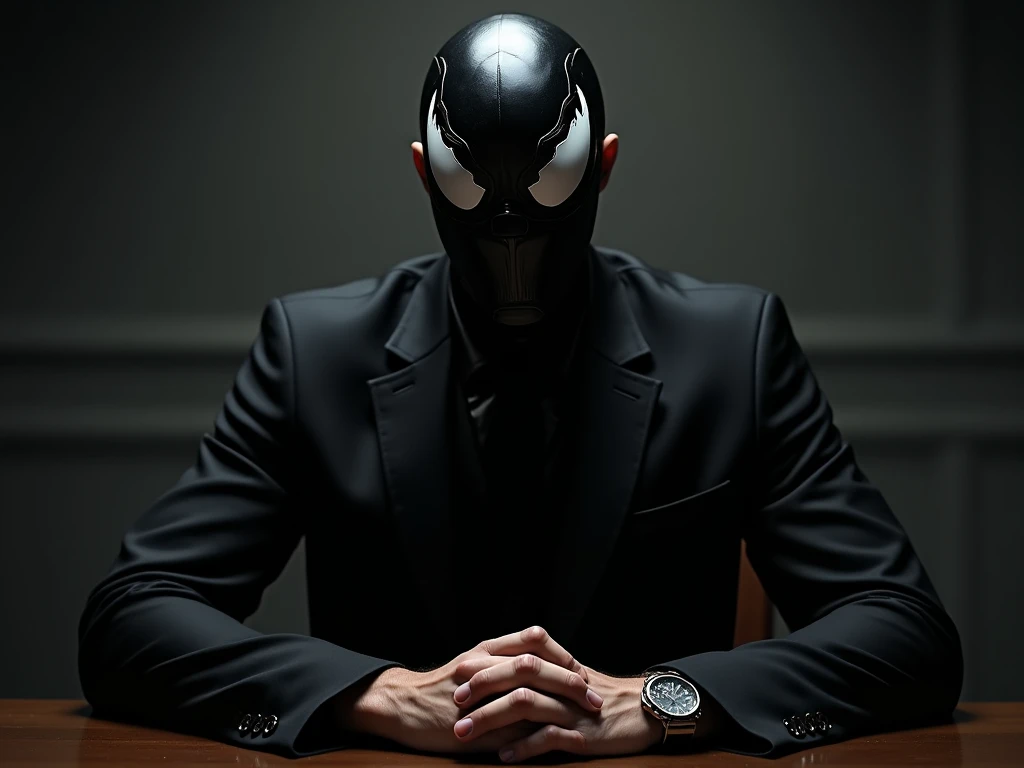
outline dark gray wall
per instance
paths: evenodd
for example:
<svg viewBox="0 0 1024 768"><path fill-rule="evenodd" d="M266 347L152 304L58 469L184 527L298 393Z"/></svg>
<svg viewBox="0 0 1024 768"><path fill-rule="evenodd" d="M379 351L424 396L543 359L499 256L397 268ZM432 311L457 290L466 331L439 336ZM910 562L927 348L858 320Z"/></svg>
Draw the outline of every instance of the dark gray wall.
<svg viewBox="0 0 1024 768"><path fill-rule="evenodd" d="M376 274L395 261L439 248L429 209L410 162L421 79L439 43L460 26L505 4L468 2L28 3L6 13L3 81L0 327L0 696L77 696L75 625L86 594L114 557L122 531L189 463L253 337L261 308L272 295ZM604 84L609 128L623 137L619 163L603 202L595 241L703 278L754 283L780 292L861 462L903 519L964 636L967 654L966 699L1024 698L1024 662L1021 658L1024 523L1018 494L1024 466L1024 297L1021 4L974 2L577 2L516 4L564 26L586 46ZM262 629L306 631L301 549L251 622Z"/></svg>

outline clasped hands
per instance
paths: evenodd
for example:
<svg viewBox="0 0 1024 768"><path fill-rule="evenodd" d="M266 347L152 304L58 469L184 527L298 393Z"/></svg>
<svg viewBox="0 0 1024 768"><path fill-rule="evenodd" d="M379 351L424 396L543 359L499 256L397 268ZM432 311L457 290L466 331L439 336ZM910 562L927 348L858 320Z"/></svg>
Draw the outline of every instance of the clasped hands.
<svg viewBox="0 0 1024 768"><path fill-rule="evenodd" d="M552 751L594 755L626 754L642 751L663 739L663 725L644 713L639 703L643 678L614 678L583 666L540 627L531 627L520 632L485 641L437 669L423 673L395 667L382 672L367 687L339 700L338 717L344 728L391 739L407 747L430 752L497 751L502 761L512 763Z"/></svg>

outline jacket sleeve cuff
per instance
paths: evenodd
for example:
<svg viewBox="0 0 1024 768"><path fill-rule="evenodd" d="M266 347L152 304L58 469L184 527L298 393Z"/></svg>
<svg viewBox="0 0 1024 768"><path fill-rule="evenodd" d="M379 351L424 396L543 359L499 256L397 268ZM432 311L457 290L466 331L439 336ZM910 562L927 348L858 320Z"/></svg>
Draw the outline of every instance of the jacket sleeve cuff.
<svg viewBox="0 0 1024 768"><path fill-rule="evenodd" d="M230 730L225 741L247 748L271 752L294 758L313 755L345 748L351 743L353 735L332 722L330 707L325 705L338 694L372 674L400 665L395 662L355 653L324 641L314 640L292 664L292 669L276 670L273 690L268 689L263 703L254 701L245 711L237 712L234 722L227 723ZM259 730L253 727L261 716L263 720ZM247 715L250 727L243 727ZM275 724L268 729L268 721Z"/></svg>
<svg viewBox="0 0 1024 768"><path fill-rule="evenodd" d="M702 699L702 711L710 704L708 715L714 716L713 733L706 739L701 739L703 748L718 749L750 756L773 757L810 746L807 742L790 734L784 722L785 716L776 714L779 709L778 695L773 697L770 685L751 685L751 679L758 679L754 670L744 669L749 661L741 654L725 651L712 651L660 664L656 667L676 670L697 687Z"/></svg>

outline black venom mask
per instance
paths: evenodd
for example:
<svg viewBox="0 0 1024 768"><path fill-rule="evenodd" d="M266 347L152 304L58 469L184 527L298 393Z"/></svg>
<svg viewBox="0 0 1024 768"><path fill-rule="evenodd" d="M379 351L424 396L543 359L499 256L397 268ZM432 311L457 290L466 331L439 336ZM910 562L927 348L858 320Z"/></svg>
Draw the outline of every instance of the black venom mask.
<svg viewBox="0 0 1024 768"><path fill-rule="evenodd" d="M502 325L529 325L552 313L584 278L584 264L595 222L600 178L600 156L604 127L604 105L596 75L586 53L568 34L548 22L521 14L501 14L475 22L454 35L441 49L430 66L421 95L420 126L434 218L454 274L479 307Z"/></svg>

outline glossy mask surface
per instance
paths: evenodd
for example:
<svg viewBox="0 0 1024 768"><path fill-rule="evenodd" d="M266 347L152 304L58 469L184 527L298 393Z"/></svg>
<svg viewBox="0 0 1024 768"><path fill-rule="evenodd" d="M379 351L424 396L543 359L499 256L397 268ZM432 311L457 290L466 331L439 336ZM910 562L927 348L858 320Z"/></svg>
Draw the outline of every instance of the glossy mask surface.
<svg viewBox="0 0 1024 768"><path fill-rule="evenodd" d="M538 18L516 14L501 14L478 21L461 30L443 46L430 66L421 95L420 126L435 222L454 272L475 302L497 322L513 326L531 324L556 311L562 299L583 279L583 266L596 217L601 142L604 134L604 105L596 75L583 49L566 32Z"/></svg>

